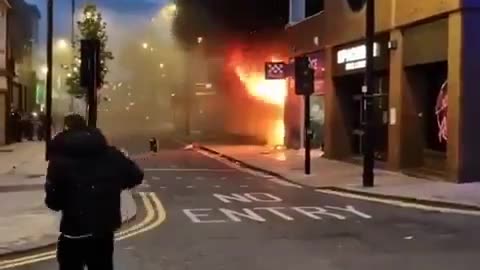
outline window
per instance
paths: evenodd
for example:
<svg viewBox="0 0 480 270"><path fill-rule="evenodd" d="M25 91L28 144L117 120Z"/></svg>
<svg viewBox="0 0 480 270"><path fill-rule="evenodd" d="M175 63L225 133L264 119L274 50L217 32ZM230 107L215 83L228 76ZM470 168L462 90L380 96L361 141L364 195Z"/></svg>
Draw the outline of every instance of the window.
<svg viewBox="0 0 480 270"><path fill-rule="evenodd" d="M306 18L314 15L324 10L324 0L305 0L305 16Z"/></svg>

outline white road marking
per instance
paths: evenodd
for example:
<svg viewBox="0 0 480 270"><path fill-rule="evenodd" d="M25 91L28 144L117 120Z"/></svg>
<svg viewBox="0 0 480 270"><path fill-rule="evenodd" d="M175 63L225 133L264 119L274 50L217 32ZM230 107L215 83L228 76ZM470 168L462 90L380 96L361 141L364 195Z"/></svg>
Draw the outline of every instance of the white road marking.
<svg viewBox="0 0 480 270"><path fill-rule="evenodd" d="M273 183L287 187L289 187L301 189L304 188L300 185L296 184L274 177L270 175L249 169L241 166L236 163L231 162L222 158L217 155L214 155L202 150L195 150L199 153L207 157L211 158L220 162L236 170L247 173L254 176L260 177L264 179Z"/></svg>
<svg viewBox="0 0 480 270"><path fill-rule="evenodd" d="M199 218L203 217L207 217L210 215L209 214L204 212L210 212L214 209L208 208L205 208L201 209L184 209L183 211L186 216L194 223L224 223L228 221L224 220L202 220Z"/></svg>
<svg viewBox="0 0 480 270"><path fill-rule="evenodd" d="M190 186L185 187L188 189L192 189L196 187L190 185Z"/></svg>
<svg viewBox="0 0 480 270"><path fill-rule="evenodd" d="M362 200L380 203L406 208L412 208L427 211L440 212L442 213L467 215L480 216L480 211L476 210L466 210L451 208L444 207L430 206L425 205L416 203L404 202L396 200L376 198L371 197L367 196L348 193L328 190L316 190L317 192L344 197Z"/></svg>
<svg viewBox="0 0 480 270"><path fill-rule="evenodd" d="M266 180L276 184L288 187L296 188L300 189L304 188L301 185L295 184L278 178L272 177L268 178Z"/></svg>
<svg viewBox="0 0 480 270"><path fill-rule="evenodd" d="M369 215L364 213L357 210L353 207L354 206L349 205L345 207L346 208L331 206L326 206L326 208L335 210L342 211L356 215L361 217L365 219L370 219L373 217Z"/></svg>
<svg viewBox="0 0 480 270"><path fill-rule="evenodd" d="M292 209L313 219L319 220L323 219L320 216L322 215L336 218L340 220L344 220L347 218L341 215L328 212L325 208L308 206L309 207L292 207Z"/></svg>
<svg viewBox="0 0 480 270"><path fill-rule="evenodd" d="M240 217L242 217L259 222L266 222L266 219L265 219L250 209L246 208L242 208L243 212L235 211L230 209L220 208L219 210L225 214L230 219L235 222L240 222L242 221Z"/></svg>
<svg viewBox="0 0 480 270"><path fill-rule="evenodd" d="M278 216L287 221L292 221L295 219L279 211L285 209L284 207L256 207L255 210L266 210Z"/></svg>
<svg viewBox="0 0 480 270"><path fill-rule="evenodd" d="M215 193L211 194L216 198L225 203L229 203L233 200L245 203L260 202L267 202L272 203L276 202L280 202L284 201L280 198L276 196L269 193L259 192L254 192L250 193L246 193L242 194L232 193L228 195Z"/></svg>

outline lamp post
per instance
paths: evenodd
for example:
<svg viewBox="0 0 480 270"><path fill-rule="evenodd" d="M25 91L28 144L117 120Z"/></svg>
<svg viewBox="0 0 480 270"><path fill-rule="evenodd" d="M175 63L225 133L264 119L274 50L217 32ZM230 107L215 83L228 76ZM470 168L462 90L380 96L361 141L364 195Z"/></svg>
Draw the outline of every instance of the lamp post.
<svg viewBox="0 0 480 270"><path fill-rule="evenodd" d="M374 154L375 132L374 128L375 124L373 115L374 111L373 103L374 95L374 53L375 31L375 0L366 0L366 61L365 80L365 88L363 101L365 130L364 144L365 146L364 150L363 173L363 187L374 187Z"/></svg>
<svg viewBox="0 0 480 270"><path fill-rule="evenodd" d="M46 121L45 125L46 139L46 160L50 159L49 158L49 145L52 138L52 89L53 55L53 0L47 0L47 63L46 86Z"/></svg>

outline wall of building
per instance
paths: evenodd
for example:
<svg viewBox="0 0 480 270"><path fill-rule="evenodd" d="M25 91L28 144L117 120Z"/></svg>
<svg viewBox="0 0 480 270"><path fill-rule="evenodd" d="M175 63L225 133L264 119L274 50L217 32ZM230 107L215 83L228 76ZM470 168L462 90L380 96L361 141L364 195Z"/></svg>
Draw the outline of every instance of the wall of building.
<svg viewBox="0 0 480 270"><path fill-rule="evenodd" d="M356 12L351 10L346 0L325 0L325 8L324 12L300 22L287 27L287 32L293 53L300 54L317 50L327 46L333 46L362 39L365 32L365 9ZM474 6L477 1L467 0L443 0L429 1L407 0L384 0L380 1L375 1L376 19L376 32L385 32L430 18L446 14L457 10L464 5ZM314 37L318 37L318 43L314 44Z"/></svg>

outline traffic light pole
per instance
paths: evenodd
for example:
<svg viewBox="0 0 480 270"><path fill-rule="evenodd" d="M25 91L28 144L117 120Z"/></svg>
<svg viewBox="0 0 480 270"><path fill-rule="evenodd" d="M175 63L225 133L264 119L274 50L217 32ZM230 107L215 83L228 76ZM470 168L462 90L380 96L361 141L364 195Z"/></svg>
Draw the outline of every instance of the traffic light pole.
<svg viewBox="0 0 480 270"><path fill-rule="evenodd" d="M49 160L49 147L52 136L52 86L53 64L53 0L47 0L47 64L46 87L46 121L45 125L46 147L46 151L45 155L46 160Z"/></svg>
<svg viewBox="0 0 480 270"><path fill-rule="evenodd" d="M366 60L365 83L366 90L364 94L363 102L364 118L364 126L365 130L364 139L364 149L363 172L363 187L374 187L374 148L375 138L374 140L375 133L374 126L375 126L373 114L374 110L373 106L374 82L374 53L375 31L375 0L367 0L366 7Z"/></svg>
<svg viewBox="0 0 480 270"><path fill-rule="evenodd" d="M304 139L305 157L304 162L305 162L304 166L305 174L309 175L311 172L311 132L310 111L310 95L305 93L304 98Z"/></svg>

